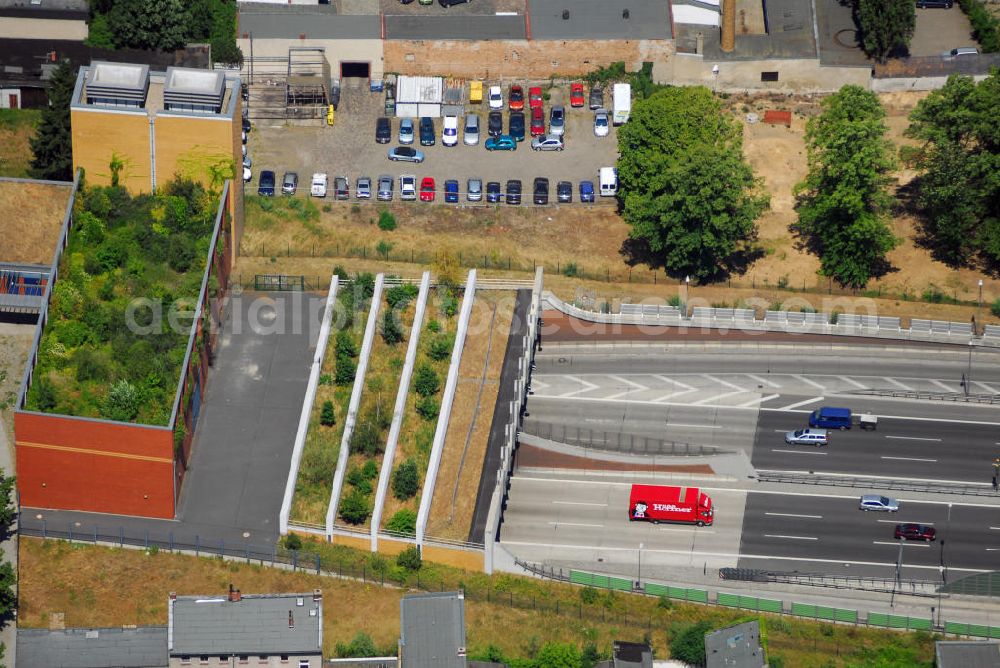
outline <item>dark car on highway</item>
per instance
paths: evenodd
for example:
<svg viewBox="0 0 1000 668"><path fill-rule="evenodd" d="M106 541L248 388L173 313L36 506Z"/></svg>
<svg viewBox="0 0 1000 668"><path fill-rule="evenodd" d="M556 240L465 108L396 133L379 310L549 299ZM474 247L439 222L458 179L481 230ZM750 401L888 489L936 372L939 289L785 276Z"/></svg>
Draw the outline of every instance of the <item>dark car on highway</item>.
<svg viewBox="0 0 1000 668"><path fill-rule="evenodd" d="M508 121L508 134L517 141L523 141L525 137L525 116L523 112L511 112Z"/></svg>
<svg viewBox="0 0 1000 668"><path fill-rule="evenodd" d="M913 523L896 524L894 535L896 539L934 541L936 537L936 529L930 526Z"/></svg>
<svg viewBox="0 0 1000 668"><path fill-rule="evenodd" d="M521 204L522 186L521 180L508 180L506 184L506 203L510 205L517 205Z"/></svg>
<svg viewBox="0 0 1000 668"><path fill-rule="evenodd" d="M433 119L429 117L421 117L419 123L419 134L420 144L423 146L431 146L435 144L436 138Z"/></svg>
<svg viewBox="0 0 1000 668"><path fill-rule="evenodd" d="M542 177L538 177L534 179L533 186L533 203L537 205L544 205L548 204L549 192L549 179Z"/></svg>
<svg viewBox="0 0 1000 668"><path fill-rule="evenodd" d="M489 203L499 203L502 197L501 192L501 186L500 182L495 182L491 181L486 184L486 201Z"/></svg>
<svg viewBox="0 0 1000 668"><path fill-rule="evenodd" d="M377 143L384 144L390 142L392 133L390 120L386 117L379 117L376 122L375 138Z"/></svg>
<svg viewBox="0 0 1000 668"><path fill-rule="evenodd" d="M503 125L501 112L497 111L491 111L488 116L487 130L490 137L499 137L502 133L502 127Z"/></svg>

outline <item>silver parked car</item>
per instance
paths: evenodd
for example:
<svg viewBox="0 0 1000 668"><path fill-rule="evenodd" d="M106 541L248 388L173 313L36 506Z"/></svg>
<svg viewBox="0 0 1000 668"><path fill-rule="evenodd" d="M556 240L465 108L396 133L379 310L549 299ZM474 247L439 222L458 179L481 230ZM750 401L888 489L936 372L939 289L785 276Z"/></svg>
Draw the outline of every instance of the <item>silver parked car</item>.
<svg viewBox="0 0 1000 668"><path fill-rule="evenodd" d="M392 176L386 175L381 175L378 177L377 188L377 199L381 201L391 201L393 198L393 190L394 180Z"/></svg>
<svg viewBox="0 0 1000 668"><path fill-rule="evenodd" d="M859 501L859 509L863 511L897 512L899 509L899 501L890 497L879 495L862 495Z"/></svg>
<svg viewBox="0 0 1000 668"><path fill-rule="evenodd" d="M550 134L539 136L532 140L531 144L531 148L536 151L545 150L556 150L561 151L564 147L564 143L562 137Z"/></svg>
<svg viewBox="0 0 1000 668"><path fill-rule="evenodd" d="M480 138L480 119L478 115L473 113L471 113L466 116L464 126L464 136L463 140L465 145L478 145Z"/></svg>
<svg viewBox="0 0 1000 668"><path fill-rule="evenodd" d="M565 131L565 111L563 105L555 105L550 109L549 128L549 135L562 136Z"/></svg>
<svg viewBox="0 0 1000 668"><path fill-rule="evenodd" d="M402 118L400 124L398 138L400 144L407 145L413 144L414 140L414 124L412 118Z"/></svg>
<svg viewBox="0 0 1000 668"><path fill-rule="evenodd" d="M467 184L467 201L481 201L483 196L482 187L482 180L477 178L469 178Z"/></svg>
<svg viewBox="0 0 1000 668"><path fill-rule="evenodd" d="M356 185L356 189L355 193L357 199L371 199L371 185L372 187L371 177L363 176L358 178Z"/></svg>

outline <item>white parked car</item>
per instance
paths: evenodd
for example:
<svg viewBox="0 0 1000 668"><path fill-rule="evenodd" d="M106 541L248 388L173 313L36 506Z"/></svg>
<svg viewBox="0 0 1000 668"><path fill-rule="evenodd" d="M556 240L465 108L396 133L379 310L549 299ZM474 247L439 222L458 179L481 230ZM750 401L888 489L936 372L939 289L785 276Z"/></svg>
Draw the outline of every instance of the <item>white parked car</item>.
<svg viewBox="0 0 1000 668"><path fill-rule="evenodd" d="M498 110L502 110L504 105L502 90L500 86L491 86L489 89L488 103L490 109Z"/></svg>
<svg viewBox="0 0 1000 668"><path fill-rule="evenodd" d="M310 194L315 197L326 197L328 180L328 177L326 173L314 173L312 178L311 185Z"/></svg>
<svg viewBox="0 0 1000 668"><path fill-rule="evenodd" d="M458 141L458 117L453 115L448 115L444 117L442 135L442 144L449 147L457 145Z"/></svg>
<svg viewBox="0 0 1000 668"><path fill-rule="evenodd" d="M401 200L416 200L416 175L400 175L400 196Z"/></svg>
<svg viewBox="0 0 1000 668"><path fill-rule="evenodd" d="M355 194L357 199L371 199L372 181L370 177L362 176L357 179Z"/></svg>
<svg viewBox="0 0 1000 668"><path fill-rule="evenodd" d="M595 111L594 124L594 134L598 137L606 137L609 133L610 120L607 110L603 108L600 108Z"/></svg>

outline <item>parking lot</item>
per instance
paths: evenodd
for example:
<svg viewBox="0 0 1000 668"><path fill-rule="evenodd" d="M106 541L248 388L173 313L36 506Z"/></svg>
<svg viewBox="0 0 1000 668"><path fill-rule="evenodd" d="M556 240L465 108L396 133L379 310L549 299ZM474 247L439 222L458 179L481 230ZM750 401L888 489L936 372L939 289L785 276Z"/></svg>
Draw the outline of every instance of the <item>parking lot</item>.
<svg viewBox="0 0 1000 668"><path fill-rule="evenodd" d="M525 193L524 204L530 203L531 184L536 177L547 177L550 182L550 202L554 202L556 183L565 180L573 183L573 202L579 202L578 188L580 180L588 180L597 185L599 167L614 166L617 155L617 140L614 127L606 137L597 138L593 131L593 112L586 108L571 108L568 104L568 88L562 96L556 89L545 105L546 121L552 104L565 98L566 118L565 147L563 151L531 151L529 133L515 151L485 151L487 102L466 107L481 116L481 137L478 146L464 145L461 131L458 146L446 147L441 144L441 118L435 119L436 139L434 146L419 146L419 138L412 146L425 154L424 163L391 162L387 157L388 148L398 146L399 118L392 117L392 141L387 144L375 143L375 120L384 113L384 96L366 89L345 87L333 127L277 127L255 126L248 141L248 153L253 161L253 180L248 185L248 192L256 192L259 171L266 169L275 171L279 184L285 170L299 173L299 194L307 194L313 172L327 172L331 182L338 176L348 176L352 190L359 176L369 176L374 180L384 173L395 179L395 200L399 199L399 175L414 174L418 181L427 176L435 178L438 204L442 202L445 179L457 179L460 185L461 201L465 201L466 180L473 178L504 183L510 179L521 179ZM605 90L605 106L611 105L610 90ZM509 114L505 105L503 112L505 133ZM509 84L504 86L505 103ZM328 192L327 200L332 200L332 192Z"/></svg>

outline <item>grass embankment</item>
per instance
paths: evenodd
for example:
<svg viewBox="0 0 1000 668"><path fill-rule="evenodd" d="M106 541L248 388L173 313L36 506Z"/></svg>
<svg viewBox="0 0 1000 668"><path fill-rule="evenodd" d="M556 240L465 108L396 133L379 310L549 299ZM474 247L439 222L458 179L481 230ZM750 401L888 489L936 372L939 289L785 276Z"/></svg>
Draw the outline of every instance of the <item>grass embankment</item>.
<svg viewBox="0 0 1000 668"><path fill-rule="evenodd" d="M394 409L395 399L406 354L406 332L411 331L415 308L414 300L418 292L418 287L409 283L384 289L379 314L379 335L374 339L365 380L365 388L351 442L346 478L339 506L339 521L358 527L369 527L378 477Z"/></svg>
<svg viewBox="0 0 1000 668"><path fill-rule="evenodd" d="M123 625L166 625L168 593L210 595L224 594L230 582L246 593L301 592L322 588L328 612L324 617L324 652L333 657L337 643L346 643L360 631L369 634L378 648L393 648L399 633L399 598L407 591L373 584L207 558L88 546L26 538L20 541L19 624L23 627L47 627L53 613L64 612L67 627L113 627ZM609 651L612 640L651 641L659 658L669 655L669 640L702 620L714 629L747 617L745 613L725 608L661 602L655 599L583 589L569 585L503 574L488 576L425 562L420 574L421 582L430 590L466 589L466 624L470 656L480 655L492 644L508 656L527 656L544 642L594 643L602 653ZM925 633L905 633L806 621L788 617L764 616L771 664L800 668L871 666L909 668L932 665L935 637ZM306 541L306 549L323 553L324 567L336 571L338 563L357 570L364 564L368 574L385 572L387 583L402 572L380 556L320 542ZM539 611L531 610L529 601L538 601ZM557 600L561 605L561 614L552 612ZM492 603L485 602L489 590Z"/></svg>
<svg viewBox="0 0 1000 668"><path fill-rule="evenodd" d="M30 145L30 139L34 136L36 128L41 116L41 110L7 109L0 109L0 177L9 177L28 178L32 156Z"/></svg>
<svg viewBox="0 0 1000 668"><path fill-rule="evenodd" d="M474 301L460 369L457 396L461 398L453 407L434 496L427 532L429 536L464 541L468 539L486 449L490 432L515 299L515 292L478 291Z"/></svg>
<svg viewBox="0 0 1000 668"><path fill-rule="evenodd" d="M438 285L430 294L419 343L399 439L393 463L393 476L383 510L382 529L407 534L414 534L417 513L432 446L457 327L457 314L461 300L453 288Z"/></svg>
<svg viewBox="0 0 1000 668"><path fill-rule="evenodd" d="M339 268L334 271L341 276L332 323L329 342L327 346L298 474L291 515L292 521L308 524L324 524L330 498L334 474L339 455L340 445L357 367L357 358L365 324L365 316L374 288L374 277L370 274L356 274L353 281L346 282L347 272Z"/></svg>

